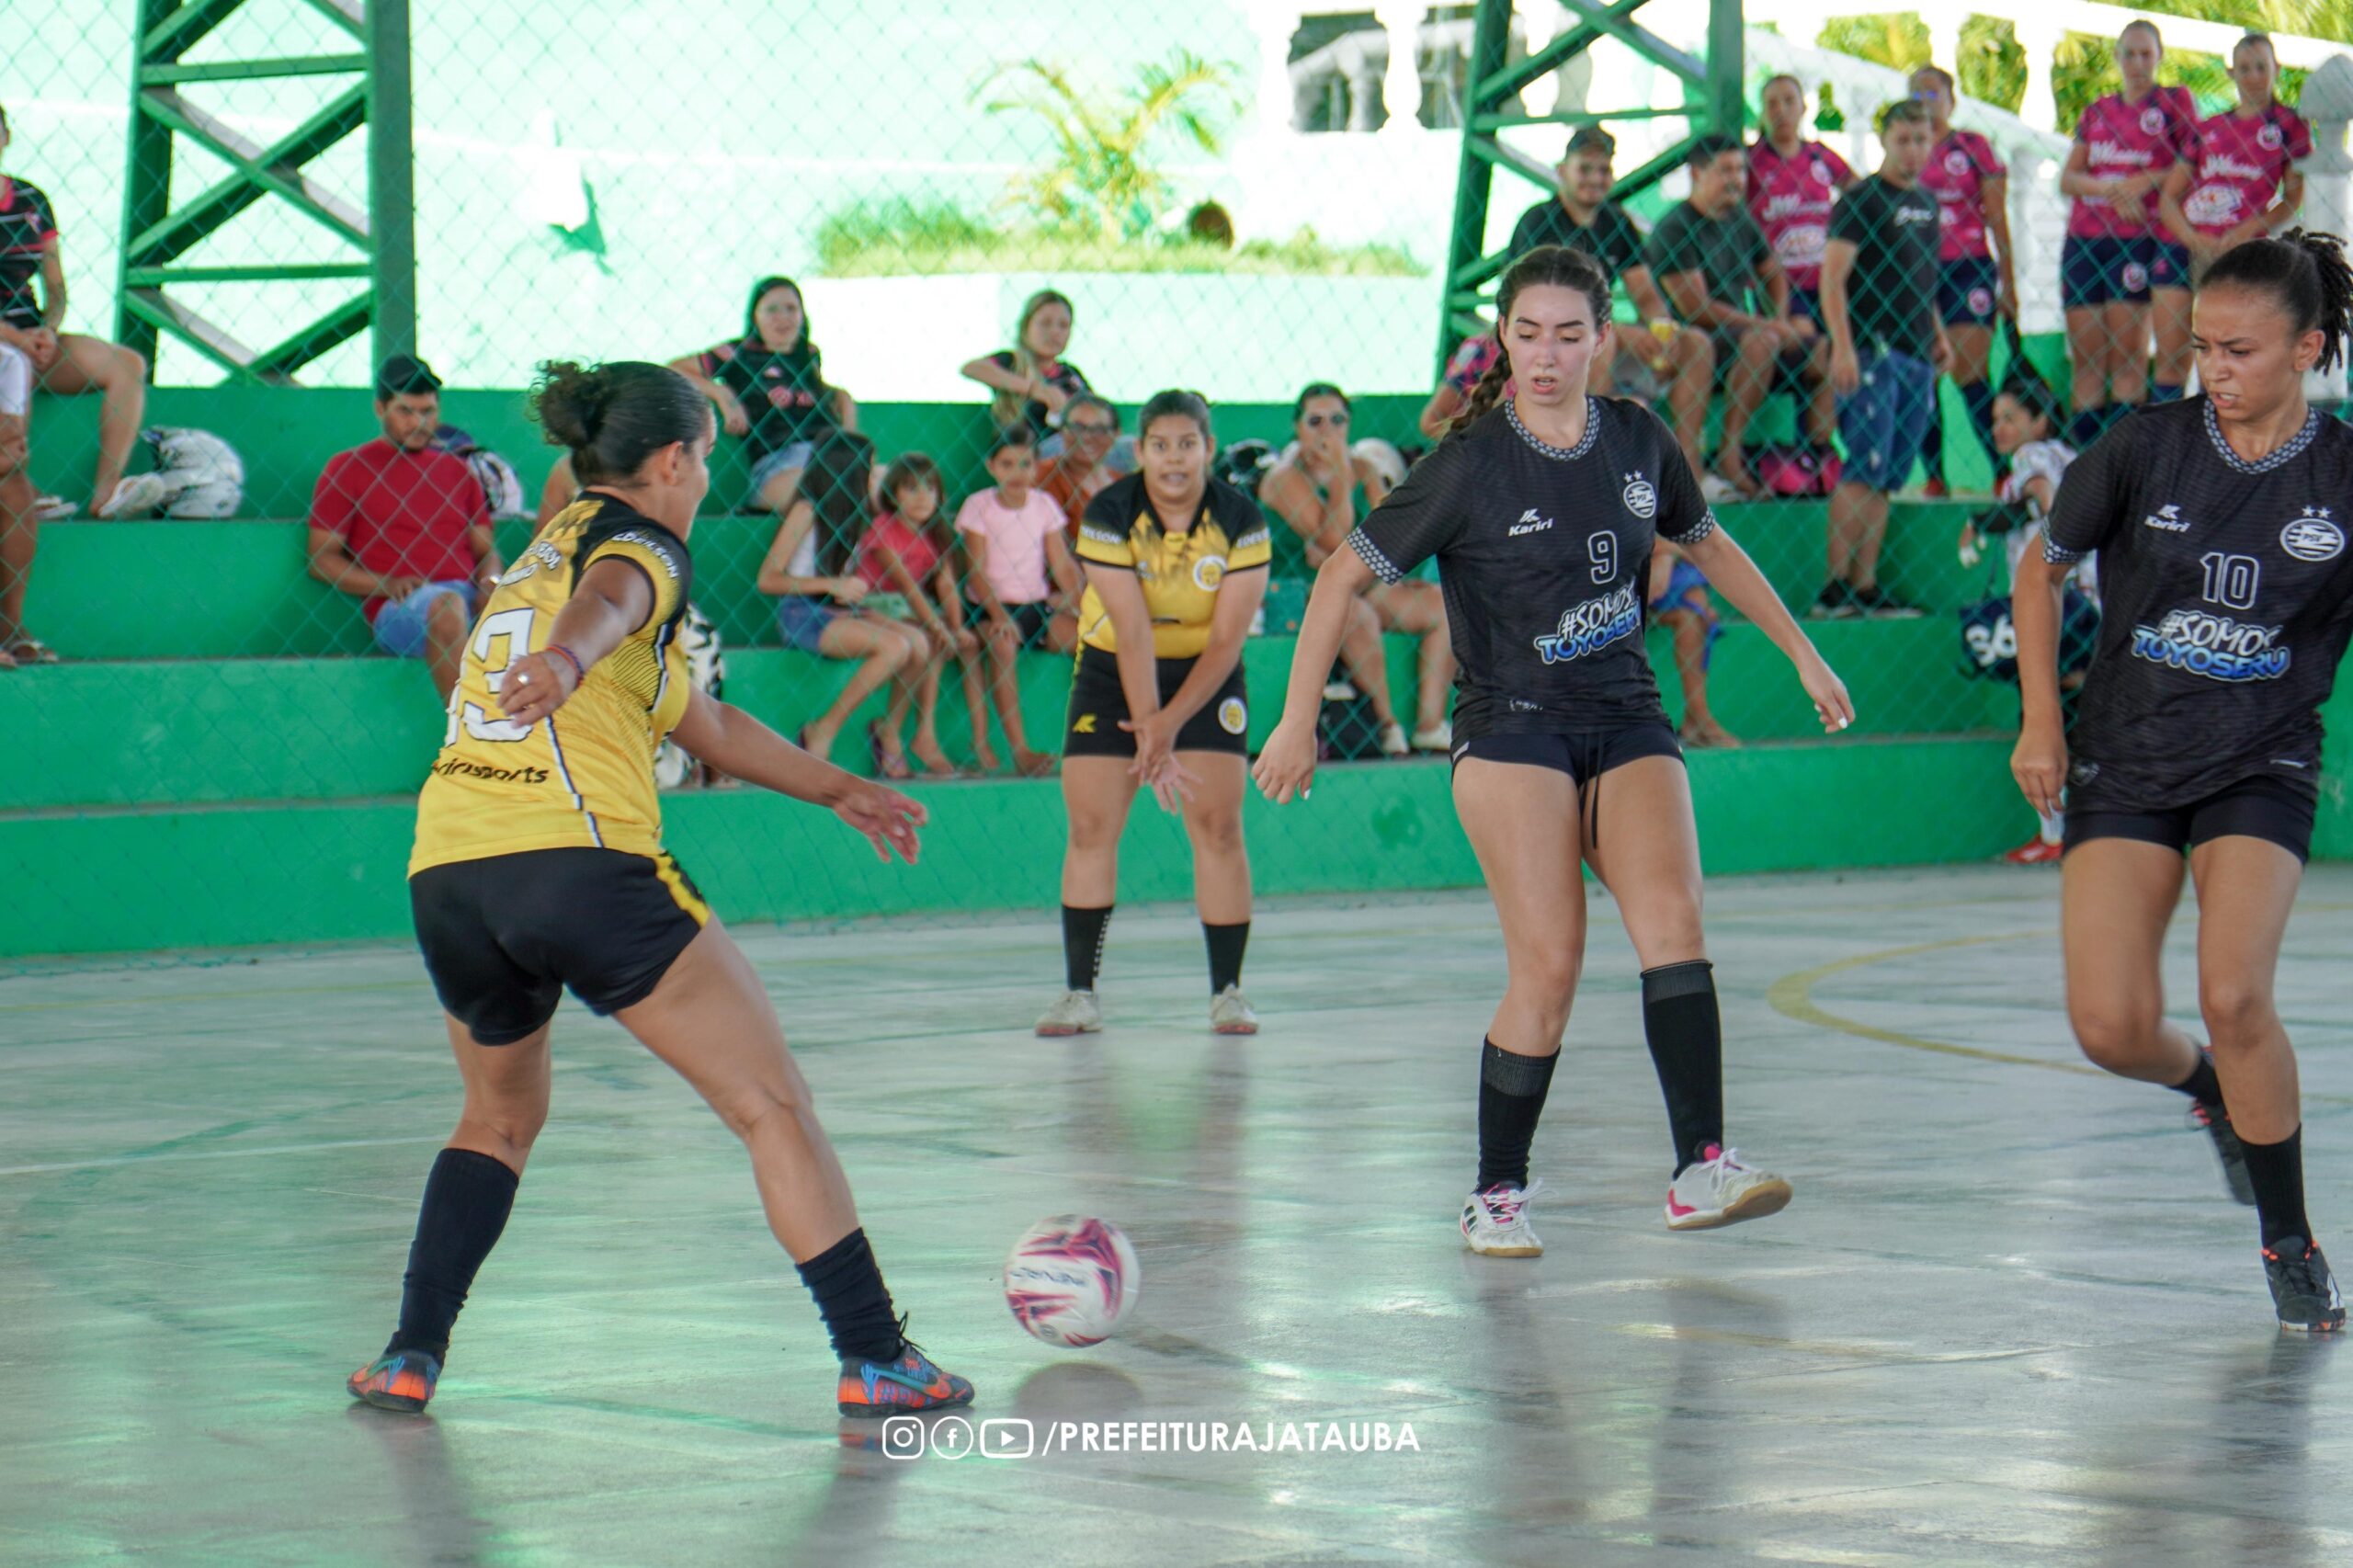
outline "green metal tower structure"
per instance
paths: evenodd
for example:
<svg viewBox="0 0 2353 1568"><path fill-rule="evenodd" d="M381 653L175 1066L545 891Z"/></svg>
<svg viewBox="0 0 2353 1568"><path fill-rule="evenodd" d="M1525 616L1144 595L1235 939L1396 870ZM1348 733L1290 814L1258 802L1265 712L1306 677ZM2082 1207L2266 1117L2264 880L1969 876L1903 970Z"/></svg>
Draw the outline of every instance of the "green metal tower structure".
<svg viewBox="0 0 2353 1568"><path fill-rule="evenodd" d="M231 381L290 383L298 369L359 333L372 329L377 356L413 350L416 333L410 88L409 0L138 0L116 337L153 361L165 333L222 367ZM171 293L175 286L233 283L262 287L323 279L349 279L358 290L272 345L250 347ZM257 203L278 202L326 229L350 251L352 259L308 265L183 266L180 259ZM246 6L309 6L352 40L347 52L293 57L211 59L190 64L188 55ZM263 146L191 98L185 89L205 84L274 81L310 76L343 78L329 101L276 142ZM304 166L364 128L368 136L364 210L309 176ZM231 173L205 189L174 195L175 148L185 141L228 164Z"/></svg>
<svg viewBox="0 0 2353 1568"><path fill-rule="evenodd" d="M1745 120L1741 0L1711 0L1706 54L1702 59L1659 38L1633 19L1649 0L1553 0L1577 18L1574 26L1521 61L1507 61L1513 0L1476 0L1461 152L1437 355L1440 368L1459 340L1481 328L1476 313L1487 287L1513 257L1485 251L1484 240L1496 171L1516 175L1550 193L1556 187L1552 165L1504 143L1498 133L1508 128L1530 125L1573 126L1668 118L1688 120L1688 131L1648 163L1619 176L1614 194L1621 199L1649 187L1679 165L1692 140L1713 131L1738 133ZM1520 91L1607 38L1616 40L1682 81L1685 99L1679 108L1610 107L1604 101L1574 111L1533 116L1519 110Z"/></svg>

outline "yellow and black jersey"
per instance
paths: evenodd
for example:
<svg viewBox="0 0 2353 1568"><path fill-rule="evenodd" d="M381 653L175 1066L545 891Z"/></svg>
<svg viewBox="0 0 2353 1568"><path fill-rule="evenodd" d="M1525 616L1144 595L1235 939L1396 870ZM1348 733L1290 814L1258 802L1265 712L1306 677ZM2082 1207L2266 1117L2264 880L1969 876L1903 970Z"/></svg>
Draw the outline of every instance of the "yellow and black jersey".
<svg viewBox="0 0 2353 1568"><path fill-rule="evenodd" d="M551 518L498 583L472 628L441 749L422 790L410 872L459 861L545 848L588 846L654 856L660 852L660 813L653 767L657 747L685 714L692 688L677 633L691 583L688 550L675 534L611 496L586 494ZM587 671L584 682L557 714L524 729L502 718L495 698L512 664L550 642L555 619L589 565L607 559L624 560L643 573L654 589L654 610L645 625Z"/></svg>
<svg viewBox="0 0 2353 1568"><path fill-rule="evenodd" d="M1143 477L1137 473L1108 485L1087 505L1078 532L1076 553L1080 561L1134 571L1142 585L1153 626L1154 654L1161 658L1196 658L1207 648L1219 587L1227 574L1267 567L1271 555L1268 529L1256 504L1241 491L1211 477L1191 525L1179 531L1165 527L1147 496ZM1116 653L1116 640L1108 610L1090 585L1078 610L1083 645Z"/></svg>

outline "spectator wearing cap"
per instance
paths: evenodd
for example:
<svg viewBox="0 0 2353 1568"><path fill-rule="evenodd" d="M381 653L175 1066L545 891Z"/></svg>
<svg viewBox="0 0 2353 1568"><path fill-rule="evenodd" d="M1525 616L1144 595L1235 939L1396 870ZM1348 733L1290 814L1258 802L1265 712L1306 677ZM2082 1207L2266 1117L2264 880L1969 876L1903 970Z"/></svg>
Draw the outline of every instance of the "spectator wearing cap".
<svg viewBox="0 0 2353 1568"><path fill-rule="evenodd" d="M1745 440L1746 426L1778 381L1793 376L1807 390L1806 432L1818 446L1826 446L1833 436L1835 410L1827 384L1825 347L1814 321L1792 311L1789 278L1762 228L1745 206L1748 165L1743 147L1730 137L1709 134L1693 142L1686 160L1691 181L1690 197L1662 218L1648 242L1649 267L1683 322L1710 333L1727 392L1715 470L1723 483L1746 494L1758 489L1745 463Z"/></svg>
<svg viewBox="0 0 2353 1568"><path fill-rule="evenodd" d="M1595 257L1613 282L1621 285L1650 332L1620 334L1613 373L1619 386L1642 387L1644 366L1662 385L1676 437L1711 500L1724 498L1707 479L1700 449L1715 369L1714 348L1706 333L1678 325L1645 257L1643 235L1623 209L1609 199L1614 179L1615 138L1596 125L1574 132L1556 171L1556 195L1529 208L1516 223L1509 247L1513 257L1546 244L1578 250ZM1449 421L1477 379L1459 382L1452 367L1422 422L1426 434ZM1440 398L1455 404L1440 416Z"/></svg>
<svg viewBox="0 0 2353 1568"><path fill-rule="evenodd" d="M1106 400L1091 392L1082 392L1067 403L1063 428L1063 447L1059 455L1042 460L1037 468L1036 487L1063 508L1074 538L1085 508L1097 494L1121 475L1114 471L1110 460L1121 431L1119 412Z"/></svg>
<svg viewBox="0 0 2353 1568"><path fill-rule="evenodd" d="M398 658L426 657L437 689L446 699L457 682L468 631L481 596L504 569L496 552L485 494L466 460L436 447L441 382L423 359L397 354L384 360L376 376L374 406L382 435L331 459L315 485L309 519L310 574L329 585L358 598L379 647Z"/></svg>

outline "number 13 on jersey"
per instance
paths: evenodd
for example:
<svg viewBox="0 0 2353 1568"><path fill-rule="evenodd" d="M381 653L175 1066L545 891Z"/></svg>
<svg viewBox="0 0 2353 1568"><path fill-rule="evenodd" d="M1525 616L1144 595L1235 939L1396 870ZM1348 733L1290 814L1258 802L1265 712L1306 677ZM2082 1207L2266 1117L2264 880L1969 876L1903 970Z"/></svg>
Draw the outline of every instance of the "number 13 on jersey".
<svg viewBox="0 0 2353 1568"><path fill-rule="evenodd" d="M493 697L500 693L511 665L530 651L530 642L537 608L525 607L501 610L484 617L475 629L469 653L482 667L484 684ZM452 695L444 746L457 743L461 722L466 734L479 741L502 743L521 741L529 735L530 727L493 716L478 704L467 699L462 677Z"/></svg>

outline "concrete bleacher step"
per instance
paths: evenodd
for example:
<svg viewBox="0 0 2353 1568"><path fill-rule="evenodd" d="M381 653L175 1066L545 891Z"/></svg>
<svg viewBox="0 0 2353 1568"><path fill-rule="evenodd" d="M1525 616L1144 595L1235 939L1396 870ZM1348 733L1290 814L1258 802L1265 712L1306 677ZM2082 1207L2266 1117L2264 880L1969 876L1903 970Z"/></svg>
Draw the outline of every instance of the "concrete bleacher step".
<svg viewBox="0 0 2353 1568"><path fill-rule="evenodd" d="M305 657L367 653L371 643L356 601L311 579L305 572L306 528L298 519L214 522L57 523L45 526L28 601L27 621L53 646L75 659ZM730 646L777 646L773 603L756 591L757 570L774 531L765 517L722 516L700 518L692 534L696 602ZM1962 569L1953 545L1972 506L1962 503L1903 503L1893 508L1882 575L1893 592L1934 611L1948 612L1985 595L1988 569ZM1726 506L1718 515L1788 602L1802 609L1823 581L1826 506L1818 501ZM511 561L529 541L530 524L512 520L497 529L501 551Z"/></svg>
<svg viewBox="0 0 2353 1568"><path fill-rule="evenodd" d="M40 744L0 749L0 811L85 805L315 800L413 792L440 740L447 719L421 664L381 657L74 662L0 676L0 733L40 736ZM2015 722L2012 688L1959 676L1957 631L1949 617L1905 621L1816 623L1813 632L1858 701L1857 736L1976 733ZM1819 727L1786 662L1753 625L1727 625L1711 658L1711 692L1720 720L1751 742L1818 738ZM782 649L728 650L725 696L789 735L832 700L853 672L850 665ZM1071 666L1067 657L1035 653L1021 660L1022 708L1033 745L1058 747ZM1274 725L1292 655L1292 638L1255 638L1245 649L1254 746ZM846 727L833 757L843 766L870 771L864 722L882 710L878 693ZM968 756L965 708L952 674L942 689L941 732L951 756ZM1396 635L1387 639L1392 693L1410 715L1415 642ZM1666 632L1654 629L1651 651L1671 713L1682 708Z"/></svg>

